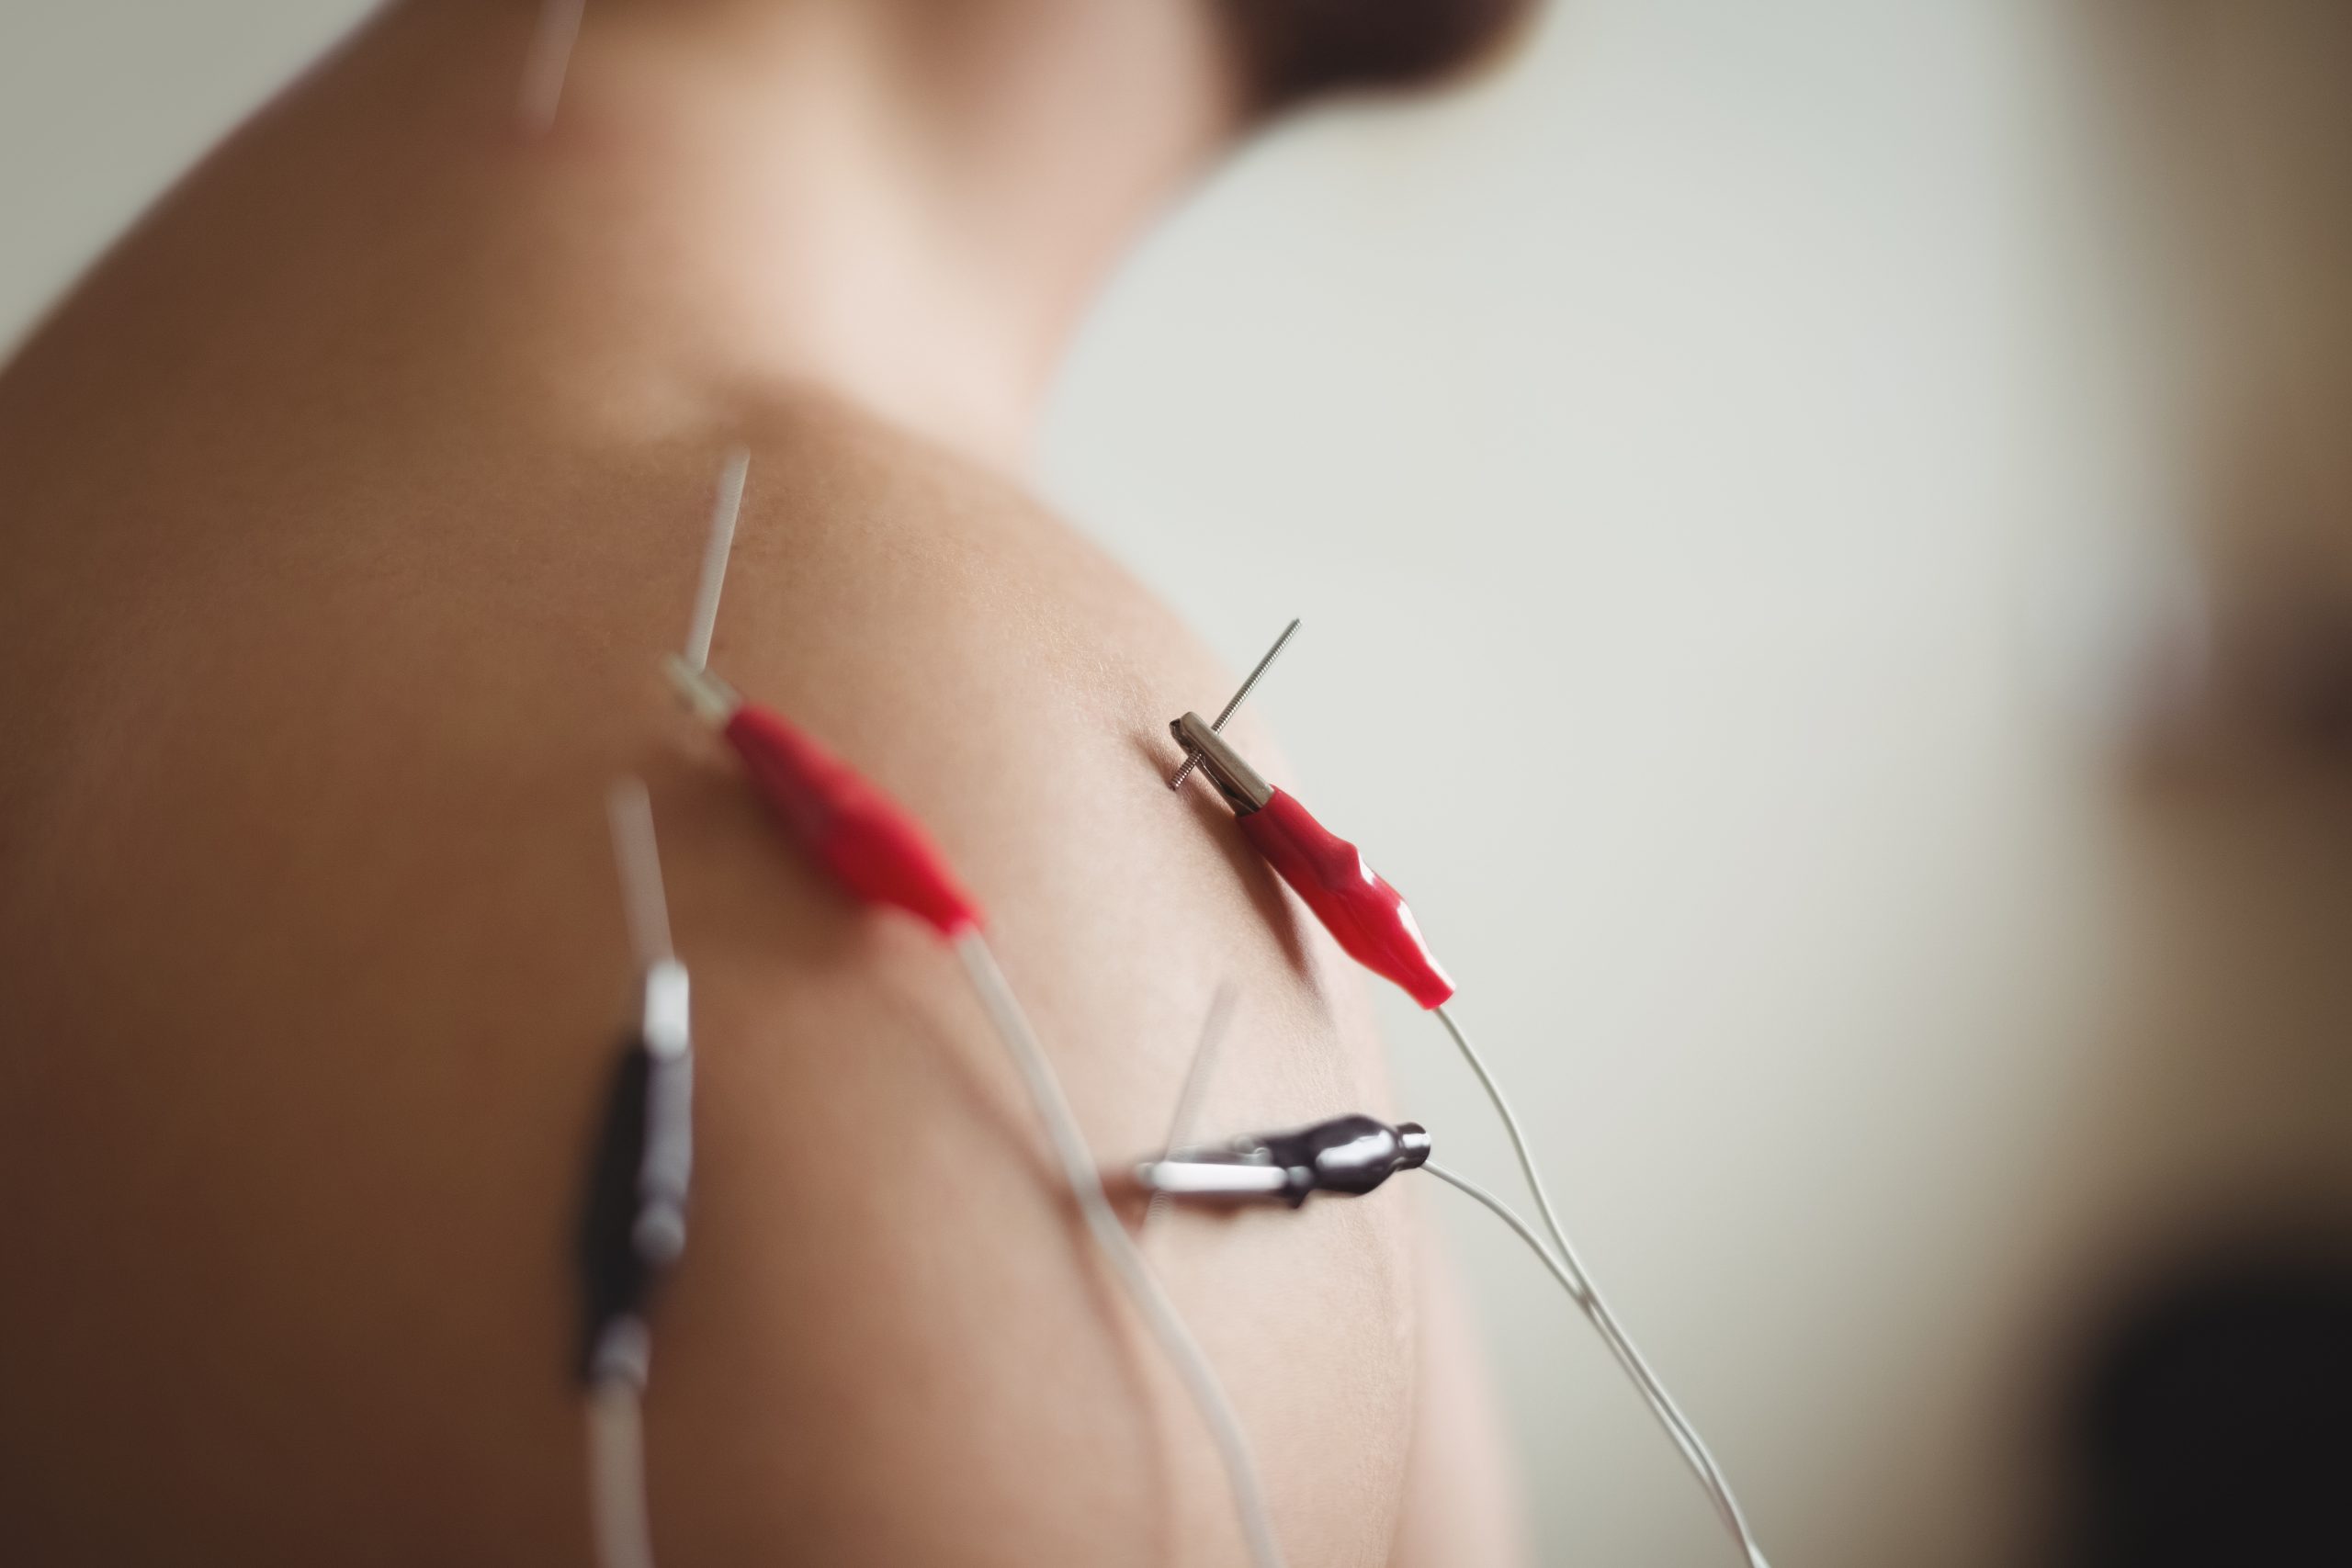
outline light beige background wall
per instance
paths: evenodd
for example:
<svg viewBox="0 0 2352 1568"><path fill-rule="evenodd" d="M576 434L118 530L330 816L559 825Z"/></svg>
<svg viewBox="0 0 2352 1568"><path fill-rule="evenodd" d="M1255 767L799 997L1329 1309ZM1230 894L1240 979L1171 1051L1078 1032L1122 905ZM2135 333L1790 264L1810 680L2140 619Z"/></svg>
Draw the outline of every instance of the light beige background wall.
<svg viewBox="0 0 2352 1568"><path fill-rule="evenodd" d="M1292 613L1307 627L1263 693L1325 819L1371 848L1464 982L1463 1011L1516 1086L1596 1272L1720 1454L1781 1564L1959 1566L2002 1557L2032 1464L2015 1370L2083 1218L2067 1181L2073 1126L2100 1094L2101 833L2088 790L2082 617L2062 614L2086 541L2126 531L2144 503L2111 346L2073 67L2041 7L1978 0L1579 0L1556 6L1526 56L1476 93L1411 110L1329 112L1258 146L1182 212L1119 282L1069 367L1042 448L1045 488L1244 664ZM11 339L175 171L360 9L344 0L0 0L0 339ZM1507 1236L1432 1190L1470 1269L1521 1447L1543 1561L1627 1565L1730 1562L1701 1499L1599 1347ZM1395 998L1388 1018L1406 1098L1455 1162L1501 1182L1508 1158L1433 1026Z"/></svg>

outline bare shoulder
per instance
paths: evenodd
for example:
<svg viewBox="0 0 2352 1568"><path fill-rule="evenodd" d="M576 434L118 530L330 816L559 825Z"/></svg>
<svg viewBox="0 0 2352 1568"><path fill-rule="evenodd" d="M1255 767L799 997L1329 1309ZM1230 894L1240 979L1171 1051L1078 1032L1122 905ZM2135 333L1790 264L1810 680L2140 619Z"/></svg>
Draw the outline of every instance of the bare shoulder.
<svg viewBox="0 0 2352 1568"><path fill-rule="evenodd" d="M695 1236L662 1310L649 1433L662 1546L684 1562L760 1555L783 1540L822 1561L1103 1561L1106 1529L1146 1543L1122 1559L1209 1560L1233 1538L1222 1481L1197 1424L1083 1251L1023 1101L946 959L914 929L845 908L771 828L720 750L668 705L655 664L683 627L720 450L747 439L752 474L713 664L850 759L922 817L978 897L1100 1155L1115 1162L1155 1145L1217 986L1241 999L1204 1122L1231 1132L1386 1104L1359 982L1207 805L1167 793L1164 721L1227 679L1149 596L1012 485L820 399L797 398L628 446L560 428L395 422L284 463L285 432L99 476L70 496L96 524L39 553L44 607L9 586L7 716L26 740L1 787L0 1005L12 1041L0 1245L44 1262L4 1308L0 1491L51 1560L145 1561L210 1531L251 1562L348 1560L357 1520L390 1561L512 1561L582 1540L567 1245L584 1145L630 982L600 801L616 773L650 780L681 953L694 972L703 1079ZM1145 1239L1242 1407L1298 1563L1380 1563L1395 1538L1417 1416L1419 1253L1402 1208L1385 1196L1216 1222L1179 1216ZM21 441L0 481L51 509L67 493ZM126 1468L140 1477L141 1508L110 1506Z"/></svg>

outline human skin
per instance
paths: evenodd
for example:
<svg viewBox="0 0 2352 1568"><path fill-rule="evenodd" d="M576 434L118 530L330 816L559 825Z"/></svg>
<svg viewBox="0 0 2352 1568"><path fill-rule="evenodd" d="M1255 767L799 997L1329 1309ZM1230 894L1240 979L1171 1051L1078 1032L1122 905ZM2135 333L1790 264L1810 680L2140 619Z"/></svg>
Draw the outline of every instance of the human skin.
<svg viewBox="0 0 2352 1568"><path fill-rule="evenodd" d="M1156 601L1027 493L1019 457L1057 352L1096 281L1153 213L1241 129L1211 19L1190 4L595 5L550 132L520 127L514 99L534 7L449 2L394 6L212 156L62 304L0 378L0 1535L28 1563L572 1563L588 1560L570 1242L586 1149L634 982L602 806L616 775L648 779L699 1045L693 1242L659 1306L647 1421L655 1543L665 1563L1228 1563L1240 1558L1229 1492L1197 1417L1091 1254L1032 1114L951 959L913 923L850 908L779 836L727 753L664 694L657 662L681 636L722 452L753 455L713 665L877 780L924 821L978 897L1098 1156L1114 1166L1156 1145L1218 985L1239 997L1204 1129L1272 1127L1391 1105L1362 979L1200 790L1170 796L1166 719L1222 700L1233 678ZM1404 1182L1362 1201L1155 1224L1143 1243L1234 1396L1295 1565L1511 1562L1513 1514L1463 1325ZM1231 731L1278 782L1289 775L1249 712Z"/></svg>

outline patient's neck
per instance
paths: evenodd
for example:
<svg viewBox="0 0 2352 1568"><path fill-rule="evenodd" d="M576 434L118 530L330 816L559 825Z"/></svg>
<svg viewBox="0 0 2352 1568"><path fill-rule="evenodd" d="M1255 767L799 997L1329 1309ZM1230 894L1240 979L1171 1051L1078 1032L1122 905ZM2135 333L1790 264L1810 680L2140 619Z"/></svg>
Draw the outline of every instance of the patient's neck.
<svg viewBox="0 0 2352 1568"><path fill-rule="evenodd" d="M1196 0L974 0L944 6L871 0L588 0L550 129L518 129L520 165L565 264L595 270L620 309L724 380L813 383L1001 467L1019 467L1058 356L1092 294L1143 227L1227 141L1238 119L1208 6ZM518 91L540 0L488 7L463 0L415 0L409 12L478 58L513 60Z"/></svg>

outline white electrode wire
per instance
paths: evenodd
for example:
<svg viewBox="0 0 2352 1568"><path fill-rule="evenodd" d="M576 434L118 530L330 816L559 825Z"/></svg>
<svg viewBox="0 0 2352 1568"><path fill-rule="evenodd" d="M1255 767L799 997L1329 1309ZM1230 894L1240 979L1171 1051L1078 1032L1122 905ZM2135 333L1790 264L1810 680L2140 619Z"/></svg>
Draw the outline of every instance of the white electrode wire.
<svg viewBox="0 0 2352 1568"><path fill-rule="evenodd" d="M1253 1563L1259 1568L1282 1568L1283 1562L1257 1466L1240 1422L1208 1360L1109 1204L1094 1161L1054 1068L990 948L980 932L973 930L954 943L992 1025L1006 1045L1026 1086L1093 1240L1187 1386L1224 1461Z"/></svg>
<svg viewBox="0 0 2352 1568"><path fill-rule="evenodd" d="M1556 1258L1513 1213L1481 1187L1432 1163L1425 1168L1492 1210L1533 1247L1606 1343L1707 1492L1724 1525L1753 1568L1770 1568L1716 1461L1628 1337L1598 1292L1558 1220L1519 1122L1504 1092L1446 1007L1433 1009L1500 1117L1544 1224L1557 1250Z"/></svg>
<svg viewBox="0 0 2352 1568"><path fill-rule="evenodd" d="M1642 1393L1705 1488L1728 1530L1755 1556L1743 1519L1715 1461L1600 1297L1558 1220L1512 1106L1458 1023L1442 1005L1434 1010L1456 1043L1502 1122L1545 1227L1563 1264L1577 1283L1571 1292Z"/></svg>
<svg viewBox="0 0 2352 1568"><path fill-rule="evenodd" d="M639 1390L626 1378L606 1378L594 1386L586 1404L586 1430L591 1495L591 1522L596 1559L601 1568L655 1568L650 1540Z"/></svg>
<svg viewBox="0 0 2352 1568"><path fill-rule="evenodd" d="M684 661L697 671L707 667L718 607L745 487L750 454L739 446L729 451L723 465L694 607L683 655Z"/></svg>
<svg viewBox="0 0 2352 1568"><path fill-rule="evenodd" d="M553 127L583 17L586 0L542 0L526 58L519 96L519 113L525 128L534 135L544 135Z"/></svg>

